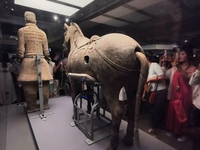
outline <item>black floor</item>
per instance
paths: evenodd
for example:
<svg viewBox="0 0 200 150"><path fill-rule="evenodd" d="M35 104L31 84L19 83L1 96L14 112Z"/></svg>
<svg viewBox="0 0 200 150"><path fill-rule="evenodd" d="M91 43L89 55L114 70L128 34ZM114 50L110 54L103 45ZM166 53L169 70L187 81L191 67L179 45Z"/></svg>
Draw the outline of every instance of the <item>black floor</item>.
<svg viewBox="0 0 200 150"><path fill-rule="evenodd" d="M155 137L156 138L173 147L177 149L178 150L192 150L193 144L192 145L192 140L189 136L187 141L182 143L178 142L176 137L169 137L165 134L167 133L166 130L159 130L161 131L157 134L156 135L148 133L148 129L150 128L149 120L150 116L148 115L144 115L140 116L140 123L139 128L144 131L150 135Z"/></svg>
<svg viewBox="0 0 200 150"><path fill-rule="evenodd" d="M177 149L178 150L191 150L193 149L193 145L192 138L190 136L192 135L188 135L188 140L185 142L181 143L177 141L177 137L169 137L165 134L168 132L164 129L160 130L157 134L152 134L148 133L148 131L150 128L150 111L147 103L146 102L143 106L140 116L140 121L139 125L140 129L144 131L150 135L155 137L156 138L173 147Z"/></svg>

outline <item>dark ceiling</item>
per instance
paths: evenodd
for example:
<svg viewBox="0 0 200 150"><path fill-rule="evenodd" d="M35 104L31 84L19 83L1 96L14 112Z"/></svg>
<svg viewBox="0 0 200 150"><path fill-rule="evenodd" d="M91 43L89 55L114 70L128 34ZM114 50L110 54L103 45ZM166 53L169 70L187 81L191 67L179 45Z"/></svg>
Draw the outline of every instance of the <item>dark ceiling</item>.
<svg viewBox="0 0 200 150"><path fill-rule="evenodd" d="M108 33L117 32L126 34L132 37L142 45L153 44L183 44L186 40L193 43L198 49L200 46L200 0L94 0L93 2L81 9L76 13L69 17L71 21L76 22L80 27L85 35L85 36L89 37L95 34L100 36ZM64 22L66 16L60 15L58 20L54 22L53 17L54 13L44 11L21 6L14 4L14 0L2 0L0 3L0 51L15 52L17 47L17 30L25 24L23 16L25 11L32 11L36 14L38 27L45 31L47 35L50 47L54 50L58 50L62 49L63 37L64 32L63 27ZM61 3L56 0L48 0L57 3ZM69 5L67 2L63 5Z"/></svg>

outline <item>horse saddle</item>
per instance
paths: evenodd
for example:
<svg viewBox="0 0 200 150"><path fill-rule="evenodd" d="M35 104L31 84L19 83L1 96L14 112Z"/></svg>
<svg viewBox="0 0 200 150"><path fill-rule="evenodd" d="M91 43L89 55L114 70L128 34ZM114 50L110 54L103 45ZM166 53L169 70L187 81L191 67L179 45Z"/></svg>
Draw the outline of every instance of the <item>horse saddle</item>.
<svg viewBox="0 0 200 150"><path fill-rule="evenodd" d="M88 49L92 49L96 40L98 40L100 37L96 35L93 35L90 39L83 37L85 38L80 39L75 42L78 49L79 49L86 46L86 44Z"/></svg>

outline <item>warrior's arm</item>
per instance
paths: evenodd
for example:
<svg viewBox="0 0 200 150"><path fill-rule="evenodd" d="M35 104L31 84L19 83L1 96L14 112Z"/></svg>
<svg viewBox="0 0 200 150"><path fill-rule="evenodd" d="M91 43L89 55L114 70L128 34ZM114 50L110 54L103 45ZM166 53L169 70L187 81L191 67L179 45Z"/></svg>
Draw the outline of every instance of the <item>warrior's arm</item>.
<svg viewBox="0 0 200 150"><path fill-rule="evenodd" d="M46 34L43 32L43 53L46 59L47 58L48 58L50 54L49 53L48 46L48 42Z"/></svg>
<svg viewBox="0 0 200 150"><path fill-rule="evenodd" d="M18 47L16 56L21 59L23 59L25 50L25 41L24 36L23 29L19 29L18 32Z"/></svg>

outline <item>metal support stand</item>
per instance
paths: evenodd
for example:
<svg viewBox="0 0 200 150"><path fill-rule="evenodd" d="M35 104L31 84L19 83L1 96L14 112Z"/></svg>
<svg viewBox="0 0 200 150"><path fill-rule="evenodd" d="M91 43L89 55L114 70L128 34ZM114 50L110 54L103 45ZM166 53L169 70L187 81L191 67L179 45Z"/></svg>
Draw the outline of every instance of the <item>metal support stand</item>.
<svg viewBox="0 0 200 150"><path fill-rule="evenodd" d="M101 139L98 137L94 138L94 132L102 130L107 127L111 127L111 119L107 117L106 116L105 114L106 108L101 106L105 106L105 101L104 103L102 99L100 99L100 86L98 82L97 83L95 79L88 75L84 74L76 76L78 74L74 74L70 73L68 77L72 77L79 78L81 82L85 85L90 85L88 86L92 88L88 91L89 90L84 90L79 94L77 96L74 101L74 124L71 123L72 127L75 124L89 139L84 140L89 144L89 145L95 143L93 142ZM87 106L90 101L91 105L91 111L89 112L88 113ZM110 133L109 131L106 133ZM108 136L110 135L106 135L106 137ZM97 133L100 134L102 133Z"/></svg>
<svg viewBox="0 0 200 150"><path fill-rule="evenodd" d="M38 53L37 54L36 59L37 63L38 77L38 82L39 96L40 112L39 116L37 115L38 116L34 116L30 117L30 119L34 119L39 117L41 119L44 121L46 121L47 115L52 115L53 113L53 112L46 114L44 112L44 106L43 91L42 77L41 68L41 63L42 63L41 59L43 56L42 54Z"/></svg>
<svg viewBox="0 0 200 150"><path fill-rule="evenodd" d="M39 115L41 119L45 120L46 119L46 115L44 113L44 107L43 92L43 88L42 79L41 64L42 63L41 60L41 54L39 53L37 53L36 61L37 61L38 78L38 83L39 95L40 109L40 115Z"/></svg>

